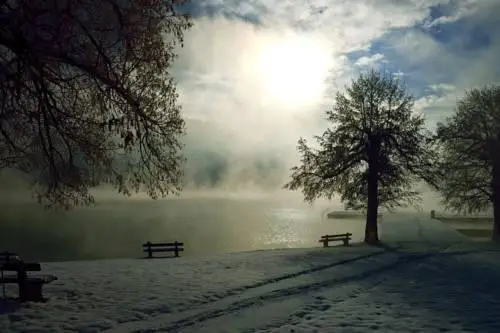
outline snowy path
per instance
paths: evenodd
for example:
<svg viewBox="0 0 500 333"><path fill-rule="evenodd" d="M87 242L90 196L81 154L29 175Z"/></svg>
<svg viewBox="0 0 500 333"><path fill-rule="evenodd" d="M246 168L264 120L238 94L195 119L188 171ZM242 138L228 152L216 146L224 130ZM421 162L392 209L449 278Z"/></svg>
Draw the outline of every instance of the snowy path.
<svg viewBox="0 0 500 333"><path fill-rule="evenodd" d="M493 295L485 289L478 272L471 274L458 258L494 252L468 250L422 252L413 250L376 252L353 260L311 271L306 275L297 276L269 281L258 286L247 288L238 295L233 295L188 311L157 317L153 320L118 326L108 332L131 332L140 333L163 332L291 332L303 332L326 331L349 328L351 332L363 332L377 330L384 332L434 332L459 331L496 332L500 327L500 323L494 315L500 308L498 289L492 288ZM449 272L443 271L443 262L447 262L454 273L466 273L467 280L459 279L458 283L449 282ZM479 284L471 287L462 283L476 280ZM430 273L434 276L431 280L423 277ZM470 297L474 294L474 302Z"/></svg>
<svg viewBox="0 0 500 333"><path fill-rule="evenodd" d="M221 299L210 303L198 309L157 317L153 322L147 323L157 327L155 329L133 328L145 326L142 322L122 326L108 332L124 332L132 329L132 332L171 332L220 317L229 315L260 306L269 307L271 302L279 302L304 293L347 283L354 277L353 273L360 269L355 265L359 261L363 265L380 261L377 257L387 256L388 252L384 251L375 251L368 254L335 262L331 264L320 266L310 269L266 280L252 285L239 288L220 295ZM170 324L164 325L174 318ZM331 279L331 276L336 276L336 279ZM281 315L284 313L276 313Z"/></svg>

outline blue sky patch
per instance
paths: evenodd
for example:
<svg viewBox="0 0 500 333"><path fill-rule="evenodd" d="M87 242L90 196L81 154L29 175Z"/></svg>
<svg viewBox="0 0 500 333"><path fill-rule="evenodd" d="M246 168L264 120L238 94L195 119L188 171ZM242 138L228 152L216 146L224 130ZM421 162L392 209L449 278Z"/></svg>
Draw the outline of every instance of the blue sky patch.
<svg viewBox="0 0 500 333"><path fill-rule="evenodd" d="M267 8L261 5L259 6L255 4L250 4L244 1L239 1L240 6L239 9L244 8L244 10L232 10L222 2L212 3L204 1L193 1L183 6L182 11L190 14L193 18L204 17L209 17L211 18L221 16L230 19L239 20L257 25L261 25L261 16L267 12Z"/></svg>

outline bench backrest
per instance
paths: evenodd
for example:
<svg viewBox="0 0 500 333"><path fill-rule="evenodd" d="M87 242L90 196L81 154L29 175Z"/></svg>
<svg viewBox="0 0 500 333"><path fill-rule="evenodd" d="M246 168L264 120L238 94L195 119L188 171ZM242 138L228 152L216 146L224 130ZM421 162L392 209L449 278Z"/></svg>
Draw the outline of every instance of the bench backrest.
<svg viewBox="0 0 500 333"><path fill-rule="evenodd" d="M143 244L144 251L147 252L151 251L152 252L163 252L174 251L178 250L179 251L183 251L183 248L184 244L180 242L168 243L152 243L148 242L148 243Z"/></svg>
<svg viewBox="0 0 500 333"><path fill-rule="evenodd" d="M150 248L159 247L182 247L184 244L180 242L175 242L171 243L147 243L143 244L143 247L152 247Z"/></svg>
<svg viewBox="0 0 500 333"><path fill-rule="evenodd" d="M10 252L6 251L2 252L0 252L0 265L3 264L14 261L19 261L20 259L20 258L17 253Z"/></svg>
<svg viewBox="0 0 500 333"><path fill-rule="evenodd" d="M326 235L322 236L321 239L325 239L332 240L348 238L348 239L353 235L350 233L346 233L344 234Z"/></svg>
<svg viewBox="0 0 500 333"><path fill-rule="evenodd" d="M41 267L40 263L25 263L21 261L11 261L13 262L8 262L1 265L1 269L4 271L37 271L37 272L41 271Z"/></svg>

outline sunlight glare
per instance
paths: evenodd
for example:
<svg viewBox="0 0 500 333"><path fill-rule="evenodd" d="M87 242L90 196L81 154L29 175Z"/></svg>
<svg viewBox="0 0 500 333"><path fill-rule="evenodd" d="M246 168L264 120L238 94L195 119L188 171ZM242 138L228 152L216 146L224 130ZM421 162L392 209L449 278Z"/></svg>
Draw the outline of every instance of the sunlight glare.
<svg viewBox="0 0 500 333"><path fill-rule="evenodd" d="M299 36L286 36L288 37L274 38L263 43L258 53L257 64L261 86L270 99L280 103L296 105L297 104L301 105L315 102L322 98L324 90L325 82L330 64L331 58L328 48L317 39L313 37Z"/></svg>

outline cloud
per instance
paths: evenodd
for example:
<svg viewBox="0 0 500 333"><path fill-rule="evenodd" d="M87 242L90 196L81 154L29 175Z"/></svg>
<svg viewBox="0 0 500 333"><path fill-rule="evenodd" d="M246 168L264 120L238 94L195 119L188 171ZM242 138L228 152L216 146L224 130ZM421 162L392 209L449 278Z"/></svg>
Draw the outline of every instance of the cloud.
<svg viewBox="0 0 500 333"><path fill-rule="evenodd" d="M290 0L229 0L225 1L215 0L202 0L193 5L193 11L199 15L209 15L217 19L216 14L224 17L241 19L247 17L259 18L254 20L248 19L244 22L256 22L260 25L278 30L291 28L303 31L314 31L322 34L335 42L334 47L341 52L349 52L357 49L369 47L370 42L391 29L411 26L427 17L430 6L448 2L441 0L421 0L399 1L387 0L374 2L366 0L313 0L305 2Z"/></svg>
<svg viewBox="0 0 500 333"><path fill-rule="evenodd" d="M456 86L452 84L442 83L438 84L434 84L430 85L430 87L433 91L438 92L452 92L456 91Z"/></svg>
<svg viewBox="0 0 500 333"><path fill-rule="evenodd" d="M186 149L191 170L198 168L193 165L218 165L226 169L218 185L237 184L239 178L242 184L247 183L254 177L257 183L260 179L279 188L284 184L291 162L296 160L295 145L300 135L314 132L316 124L323 112L317 107L323 98L326 78L335 61L320 35L312 33L296 34L293 30L279 31L221 17L213 20L205 17L198 19L194 27L186 37L186 44L176 63L176 74L179 84L180 101L183 105L184 115L188 120L187 130L190 143ZM262 164L271 164L274 174L263 177ZM273 58L277 51L282 58ZM214 162L215 151L219 160ZM200 162L207 157L210 161ZM274 181L268 178L274 175Z"/></svg>
<svg viewBox="0 0 500 333"><path fill-rule="evenodd" d="M372 56L368 57L369 56L364 56L360 58L356 61L355 65L361 67L375 67L376 64L384 60L384 55L380 54L381 53L377 53Z"/></svg>
<svg viewBox="0 0 500 333"><path fill-rule="evenodd" d="M418 24L407 29L397 29L389 32L378 40L373 42L371 53L383 53L387 62L386 66L394 71L404 72L404 79L410 90L417 98L416 109L423 112L426 116L429 128L433 128L438 121L442 121L453 112L457 101L461 98L466 90L490 84L500 84L500 69L497 65L497 59L500 52L500 26L495 13L500 10L500 3L493 1L453 1L453 8L435 10L431 8L431 16L425 19L423 24ZM428 29L425 22L435 20L440 17L454 15L457 20L440 20L439 29Z"/></svg>
<svg viewBox="0 0 500 333"><path fill-rule="evenodd" d="M349 82L360 70L384 61L382 53L361 57L354 63L345 55L352 51L368 49L373 40L379 38L392 29L410 26L423 20L428 15L428 5L437 1L403 3L391 1L382 1L375 4L370 1L312 1L308 2L267 0L257 1L223 1L207 0L194 3L190 9L196 16L194 28L186 35L185 46L180 53L175 70L185 117L189 120L188 127L190 142L201 142L204 150L211 153L190 152L192 145L186 148L191 165L218 165L226 170L222 178L232 177L229 183L236 184L242 167L246 165L255 165L257 160L271 156L281 161L270 163L281 167L274 169L276 178L286 182L289 167L298 162L295 147L299 136L311 137L325 129L324 112L331 104L335 92ZM193 120L202 121L204 129L191 125ZM218 162L213 161L216 151L220 152ZM200 162L203 155L211 161Z"/></svg>
<svg viewBox="0 0 500 333"><path fill-rule="evenodd" d="M466 19L486 9L489 9L493 6L499 3L495 0L458 0L453 1L447 1L433 8L435 15L431 15L425 22L424 26L428 29L439 27L439 26L457 22L463 19Z"/></svg>
<svg viewBox="0 0 500 333"><path fill-rule="evenodd" d="M322 113L332 104L334 94L360 72L372 67L379 67L403 78L411 92L417 97L416 110L424 112L431 128L451 112L462 91L472 85L482 83L495 76L478 62L470 60L492 57L491 47L464 55L456 52L465 44L446 30L452 24L463 24L478 20L492 2L467 1L425 0L400 1L388 0L374 2L366 0L342 1L318 0L303 2L288 0L203 0L192 4L191 10L195 15L195 27L186 35L186 46L181 51L175 70L185 115L188 120L189 144L187 150L190 175L201 175L202 182L220 187L235 188L253 181L254 185L271 184L275 186L287 180L289 167L298 162L295 147L297 139L301 136L310 137L323 131L327 126ZM273 165L264 178L256 165ZM447 44L442 41L443 32L447 37ZM465 70L471 74L462 75Z"/></svg>
<svg viewBox="0 0 500 333"><path fill-rule="evenodd" d="M317 76L309 79L320 88L331 64L328 47L317 47L319 41L308 42L305 46L316 48L318 56L312 60L322 61L321 67L314 63L306 63L308 59L291 63L284 59L266 59L271 61L268 65L260 60L264 51L267 58L271 57L273 51L265 51L273 44L298 42L298 46L304 46L300 38L292 33L281 34L269 29L256 27L241 21L233 21L222 18L214 20L204 18L198 20L195 27L186 38L186 46L182 51L177 65L180 69L180 93L186 116L190 118L204 119L228 130L237 130L240 134L234 140L242 139L247 143L255 140L260 142L262 136L255 135L253 128L260 125L261 134L269 135L276 132L277 127L284 121L290 126L304 119L300 119L322 96L320 91L316 96L300 105L294 105L281 101L277 101L266 85L268 79L276 79L273 67L284 63L289 67L278 68L281 76L285 76L291 85L303 78L297 74L304 74L304 68L316 71ZM290 132L290 128L281 128L285 134ZM291 49L286 52L297 52L301 49ZM310 34L307 39L320 38ZM284 57L294 56L293 54L283 53ZM261 133L269 130L272 133Z"/></svg>

